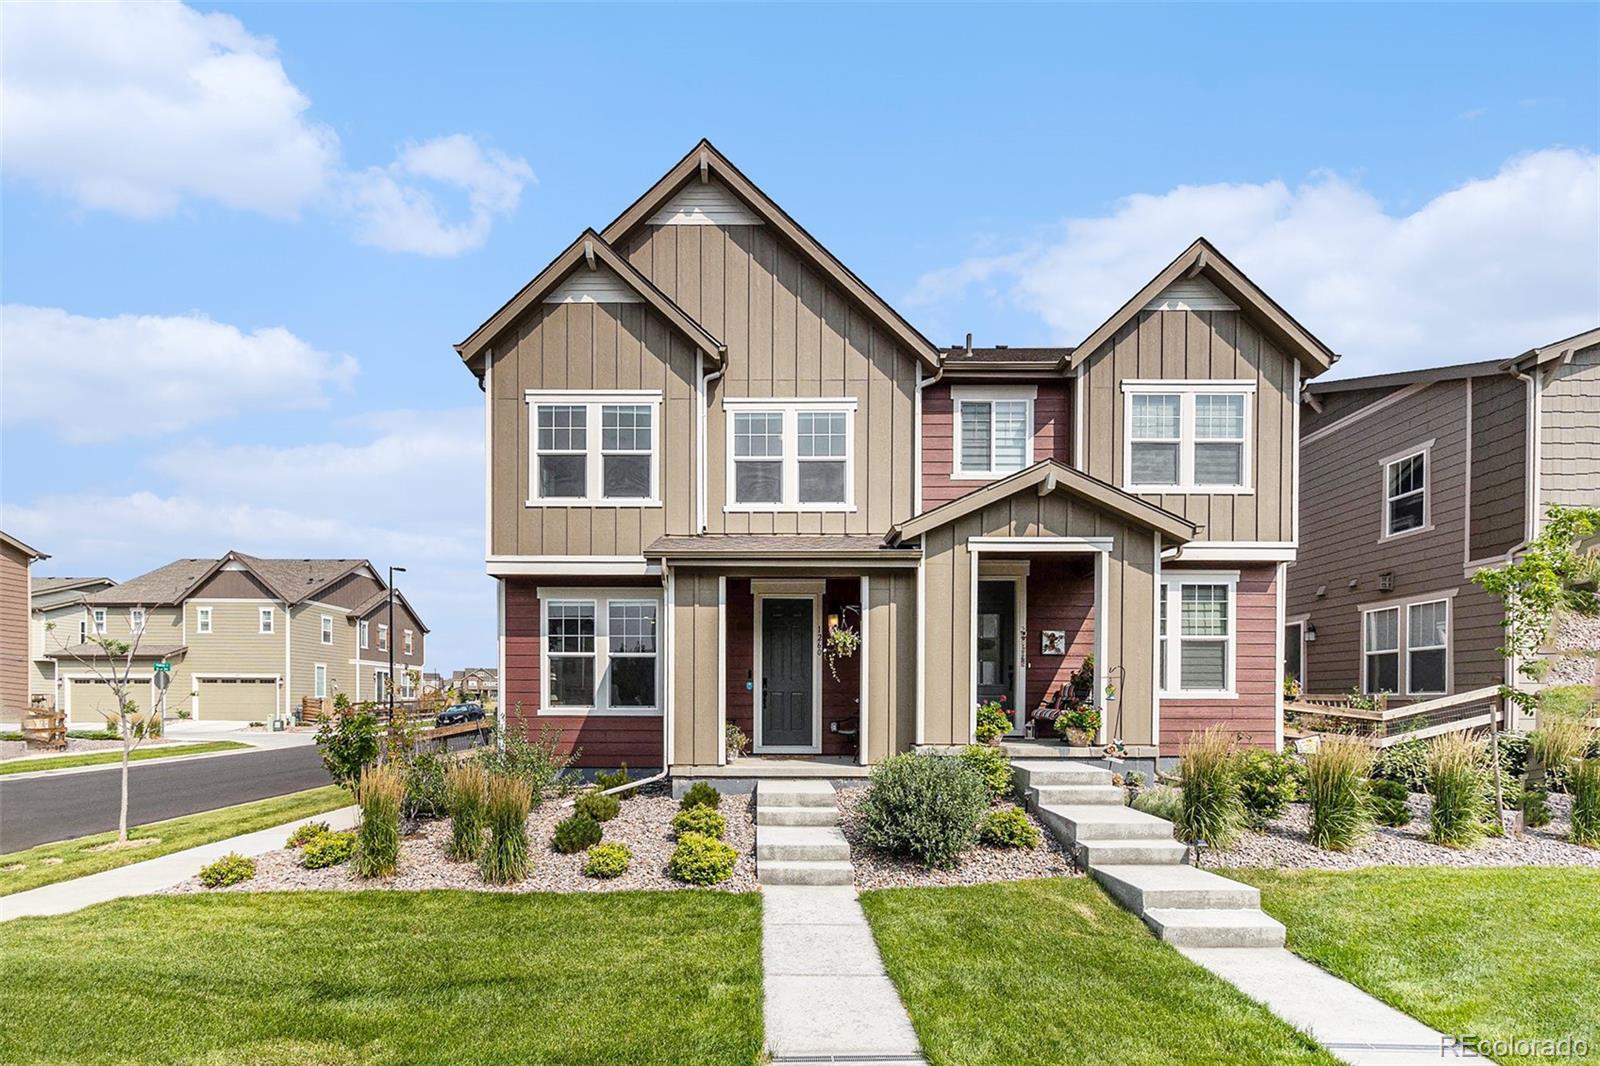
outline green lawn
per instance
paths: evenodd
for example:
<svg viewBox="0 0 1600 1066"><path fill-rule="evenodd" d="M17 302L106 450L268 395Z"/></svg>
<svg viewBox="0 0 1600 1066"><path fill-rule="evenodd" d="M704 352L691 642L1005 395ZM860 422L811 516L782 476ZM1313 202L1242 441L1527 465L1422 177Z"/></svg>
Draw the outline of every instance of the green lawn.
<svg viewBox="0 0 1600 1066"><path fill-rule="evenodd" d="M762 1044L760 896L709 892L538 894L372 892L236 894L116 902L60 918L20 919L0 926L6 977L0 984L0 1062L196 1062L208 1064L568 1063L756 1063Z"/></svg>
<svg viewBox="0 0 1600 1066"><path fill-rule="evenodd" d="M1594 686L1587 683L1547 688L1539 694L1540 708L1562 716L1573 717L1593 717L1595 710Z"/></svg>
<svg viewBox="0 0 1600 1066"><path fill-rule="evenodd" d="M1028 1063L1227 1064L1335 1063L1322 1049L1244 995L1153 938L1139 919L1120 908L1086 877L954 888L884 890L866 893L862 900L885 960L933 1066Z"/></svg>
<svg viewBox="0 0 1600 1066"><path fill-rule="evenodd" d="M115 831L42 845L24 851L0 854L0 896L98 872L332 810L352 803L348 791L332 785L130 828L130 839L159 838L159 843L125 850L96 852L91 849L115 840ZM22 870L8 869L20 863ZM60 863L46 862L58 858Z"/></svg>
<svg viewBox="0 0 1600 1066"><path fill-rule="evenodd" d="M122 753L120 749L39 758L22 758L0 762L0 776L12 774L121 763ZM130 762L135 762L179 756L204 754L248 748L252 745L233 741L212 741L173 745L168 747L138 748L129 755Z"/></svg>
<svg viewBox="0 0 1600 1066"><path fill-rule="evenodd" d="M1600 1051L1600 870L1525 867L1504 869L1380 868L1351 871L1227 871L1227 875L1259 886L1265 910L1286 924L1290 949L1444 1033L1502 1039L1581 1038ZM1530 1062L1535 1059L1504 1058L1505 1062Z"/></svg>

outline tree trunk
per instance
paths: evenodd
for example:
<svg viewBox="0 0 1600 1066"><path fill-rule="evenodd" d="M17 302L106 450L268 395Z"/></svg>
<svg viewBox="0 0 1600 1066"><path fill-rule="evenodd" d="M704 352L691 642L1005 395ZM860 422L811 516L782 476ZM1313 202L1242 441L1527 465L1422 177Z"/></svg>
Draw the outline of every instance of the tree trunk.
<svg viewBox="0 0 1600 1066"><path fill-rule="evenodd" d="M121 766L121 788L118 837L119 842L126 842L128 838L129 774L131 747L131 731L125 718L122 723L123 739L123 748Z"/></svg>

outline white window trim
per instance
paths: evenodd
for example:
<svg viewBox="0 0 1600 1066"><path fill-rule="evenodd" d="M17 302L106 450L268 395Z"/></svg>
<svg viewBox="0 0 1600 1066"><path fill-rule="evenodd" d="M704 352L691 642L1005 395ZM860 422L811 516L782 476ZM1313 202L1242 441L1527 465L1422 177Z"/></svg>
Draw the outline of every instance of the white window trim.
<svg viewBox="0 0 1600 1066"><path fill-rule="evenodd" d="M141 607L131 607L128 613L130 634L138 635L143 633L148 621L147 611Z"/></svg>
<svg viewBox="0 0 1600 1066"><path fill-rule="evenodd" d="M666 656L666 615L661 592L649 589L623 587L607 588L540 587L536 593L540 606L540 685L538 717L661 717L665 680L663 668ZM656 707L611 708L605 704L609 694L609 609L612 604L651 604L657 609L656 674ZM565 706L550 708L549 703L550 668L547 635L549 606L552 602L562 604L580 604L592 606L595 618L594 663L595 705L590 707Z"/></svg>
<svg viewBox="0 0 1600 1066"><path fill-rule="evenodd" d="M275 633L275 607L263 607L258 609L258 634L269 635Z"/></svg>
<svg viewBox="0 0 1600 1066"><path fill-rule="evenodd" d="M325 614L320 616L319 631L319 637L321 644L331 646L334 642L334 616Z"/></svg>
<svg viewBox="0 0 1600 1066"><path fill-rule="evenodd" d="M1404 613L1404 673L1406 694L1412 696L1443 696L1450 692L1453 671L1452 650L1453 604L1451 598L1442 598L1408 601ZM1411 614L1418 606L1437 604L1443 604L1445 610L1444 645L1425 645L1414 648L1411 644ZM1412 686L1411 656L1416 651L1437 651L1444 651L1444 688L1436 690L1420 690Z"/></svg>
<svg viewBox="0 0 1600 1066"><path fill-rule="evenodd" d="M855 499L856 414L859 402L853 397L814 398L769 398L742 397L725 399L725 513L852 513L857 510ZM798 503L798 414L802 411L846 414L845 455L845 501L841 503ZM741 503L736 501L735 413L777 412L782 414L783 428L782 480L781 491L784 501L777 503Z"/></svg>
<svg viewBox="0 0 1600 1066"><path fill-rule="evenodd" d="M389 648L389 640L388 627L386 623L378 623L377 650L387 652Z"/></svg>
<svg viewBox="0 0 1600 1066"><path fill-rule="evenodd" d="M364 650L369 648L370 644L370 624L368 620L360 620L358 623L358 629L359 647Z"/></svg>
<svg viewBox="0 0 1600 1066"><path fill-rule="evenodd" d="M196 634L201 635L209 635L213 633L213 617L212 608L208 606L199 606L196 610Z"/></svg>
<svg viewBox="0 0 1600 1066"><path fill-rule="evenodd" d="M327 666L323 663L314 663L313 697L319 699L326 699L328 687Z"/></svg>
<svg viewBox="0 0 1600 1066"><path fill-rule="evenodd" d="M1121 382L1123 397L1123 443L1122 448L1123 490L1132 493L1150 495L1254 495L1254 433L1257 383L1252 380L1130 380ZM1198 485L1194 483L1195 423L1195 396L1202 394L1238 394L1243 396L1244 434L1241 450L1241 484L1237 486ZM1132 481L1133 415L1133 396L1142 394L1177 394L1180 398L1180 434L1178 440L1178 483L1174 485L1140 485Z"/></svg>
<svg viewBox="0 0 1600 1066"><path fill-rule="evenodd" d="M1397 658L1396 678L1398 688L1393 694L1403 693L1405 682L1405 635L1402 629L1405 619L1404 604L1392 603L1360 610L1360 621L1361 691L1365 694L1376 694L1369 683L1368 661L1370 656L1380 654L1395 654ZM1391 611L1397 613L1395 649L1370 649L1366 642L1369 638L1368 617L1373 614Z"/></svg>
<svg viewBox="0 0 1600 1066"><path fill-rule="evenodd" d="M403 640L402 644L403 650L403 654L408 657L413 655L414 641L413 630L409 629L403 629Z"/></svg>
<svg viewBox="0 0 1600 1066"><path fill-rule="evenodd" d="M1225 661L1226 684L1223 690L1188 690L1161 685L1160 697L1178 700L1230 700L1238 698L1237 677L1238 633L1237 627L1239 571L1188 571L1166 572L1161 578L1163 595L1166 599L1169 633L1163 638L1159 628L1159 612L1157 619L1157 679L1159 684L1159 652L1162 641L1168 641L1168 672L1181 674L1181 655L1177 649L1183 640L1181 608L1182 589L1183 585L1226 585L1229 591ZM1213 641L1217 638L1193 638Z"/></svg>
<svg viewBox="0 0 1600 1066"><path fill-rule="evenodd" d="M1031 466L1034 461L1035 409L1037 386L957 386L951 388L952 404L952 457L951 480L994 481ZM985 403L1021 400L1026 402L1026 429L1023 465L1015 469L995 470L994 465L993 431L992 410L990 426L990 469L986 471L972 471L963 469L961 451L962 406L966 403Z"/></svg>
<svg viewBox="0 0 1600 1066"><path fill-rule="evenodd" d="M103 636L107 635L108 629L108 613L106 609L102 608L98 608L92 610L93 627L93 631L96 636Z"/></svg>
<svg viewBox="0 0 1600 1066"><path fill-rule="evenodd" d="M663 392L655 390L525 390L528 436L528 479L525 507L661 507ZM603 496L603 454L601 450L601 407L610 405L651 406L651 492L647 498L608 498ZM585 427L587 492L584 497L541 498L538 494L537 408L543 405L583 406L587 408Z"/></svg>
<svg viewBox="0 0 1600 1066"><path fill-rule="evenodd" d="M1285 619L1283 627L1286 631L1290 629L1296 630L1300 661L1300 674L1299 681L1302 692L1309 692L1307 654L1308 642L1306 638L1306 632L1309 621L1309 616L1299 616ZM1286 641L1285 646L1287 650L1287 632L1285 636ZM1283 676L1287 676L1286 669ZM1282 683L1282 676L1278 682Z"/></svg>
<svg viewBox="0 0 1600 1066"><path fill-rule="evenodd" d="M1407 595L1401 598L1359 605L1360 631L1359 652L1361 659L1360 672L1362 693L1372 694L1368 679L1367 616L1378 611L1399 610L1397 688L1391 695L1404 697L1419 696L1431 698L1453 694L1455 690L1454 598L1458 589L1447 589L1433 592ZM1410 667L1409 620L1411 607L1443 601L1446 605L1445 688L1442 692L1424 692L1413 690L1410 684ZM1420 650L1429 650L1436 647L1431 645Z"/></svg>
<svg viewBox="0 0 1600 1066"><path fill-rule="evenodd" d="M87 619L80 619L78 624L79 628L79 638L78 643L81 644L87 643L89 632L89 623Z"/></svg>
<svg viewBox="0 0 1600 1066"><path fill-rule="evenodd" d="M1431 503L1431 490L1433 467L1431 451L1436 439L1432 439L1380 460L1381 479L1380 484L1380 542L1403 538L1431 531L1434 527ZM1423 504L1423 520L1420 526L1398 532L1390 532L1390 519L1389 471L1392 466L1419 455L1423 457L1424 469L1423 487L1421 491Z"/></svg>

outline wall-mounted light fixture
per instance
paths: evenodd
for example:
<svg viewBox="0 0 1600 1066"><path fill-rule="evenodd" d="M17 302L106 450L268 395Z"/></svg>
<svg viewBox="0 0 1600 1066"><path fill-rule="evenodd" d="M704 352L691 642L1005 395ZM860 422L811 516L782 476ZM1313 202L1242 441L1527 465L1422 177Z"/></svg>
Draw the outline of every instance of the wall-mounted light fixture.
<svg viewBox="0 0 1600 1066"><path fill-rule="evenodd" d="M1315 624L1308 622L1305 627L1305 640L1308 642L1315 642L1317 639L1317 629Z"/></svg>

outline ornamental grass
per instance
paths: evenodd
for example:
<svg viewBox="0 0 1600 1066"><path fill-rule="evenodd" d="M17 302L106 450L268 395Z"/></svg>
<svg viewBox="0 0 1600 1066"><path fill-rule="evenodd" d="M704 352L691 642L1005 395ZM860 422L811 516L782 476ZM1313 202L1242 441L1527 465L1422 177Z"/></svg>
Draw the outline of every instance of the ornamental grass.
<svg viewBox="0 0 1600 1066"><path fill-rule="evenodd" d="M1324 735L1320 740L1318 750L1307 756L1305 770L1307 799L1310 807L1310 840L1316 846L1331 851L1349 851L1370 831L1373 822L1368 778L1375 758L1372 749L1361 740L1352 737Z"/></svg>

